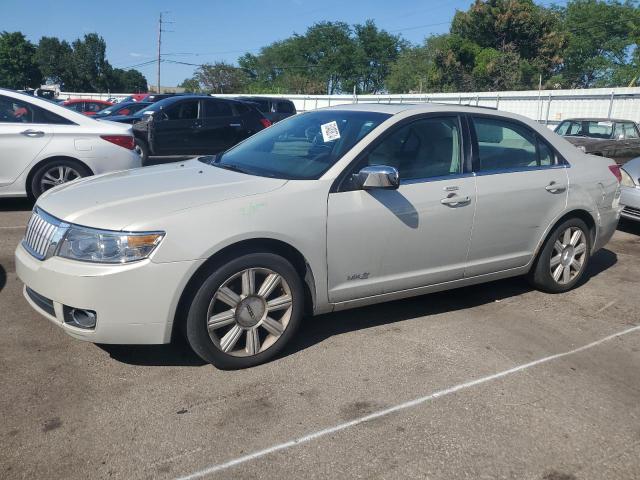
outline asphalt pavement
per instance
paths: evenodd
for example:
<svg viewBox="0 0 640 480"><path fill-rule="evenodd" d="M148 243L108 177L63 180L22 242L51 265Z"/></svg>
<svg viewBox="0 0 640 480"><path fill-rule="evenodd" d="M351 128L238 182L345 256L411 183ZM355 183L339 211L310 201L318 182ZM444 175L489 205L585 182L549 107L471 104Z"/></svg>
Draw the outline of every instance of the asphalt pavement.
<svg viewBox="0 0 640 480"><path fill-rule="evenodd" d="M173 478L318 478L538 479L551 480L596 479L634 479L640 477L640 226L624 223L609 244L593 257L586 280L578 289L557 296L532 291L523 279L512 279L307 319L295 341L276 361L244 371L220 371L202 362L183 343L163 346L100 346L73 340L33 311L22 296L22 286L15 274L13 251L22 237L31 206L26 200L0 200L0 479Z"/></svg>

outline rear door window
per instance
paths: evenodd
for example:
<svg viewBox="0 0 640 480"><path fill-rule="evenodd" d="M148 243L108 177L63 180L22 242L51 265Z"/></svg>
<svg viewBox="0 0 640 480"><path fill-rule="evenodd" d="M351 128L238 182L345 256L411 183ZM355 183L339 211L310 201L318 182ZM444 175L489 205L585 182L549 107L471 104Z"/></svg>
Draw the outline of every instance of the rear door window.
<svg viewBox="0 0 640 480"><path fill-rule="evenodd" d="M189 101L181 102L168 108L165 112L169 120L183 120L198 119L198 100L191 100Z"/></svg>
<svg viewBox="0 0 640 480"><path fill-rule="evenodd" d="M233 112L231 107L229 103L223 101L211 100L204 100L204 118L210 118L232 116Z"/></svg>
<svg viewBox="0 0 640 480"><path fill-rule="evenodd" d="M527 168L539 166L540 162L538 155L536 134L523 125L492 118L476 117L473 121L478 145L479 171L492 171Z"/></svg>
<svg viewBox="0 0 640 480"><path fill-rule="evenodd" d="M624 135L626 139L638 139L639 137L638 131L636 125L632 123L628 122L623 124L624 131Z"/></svg>

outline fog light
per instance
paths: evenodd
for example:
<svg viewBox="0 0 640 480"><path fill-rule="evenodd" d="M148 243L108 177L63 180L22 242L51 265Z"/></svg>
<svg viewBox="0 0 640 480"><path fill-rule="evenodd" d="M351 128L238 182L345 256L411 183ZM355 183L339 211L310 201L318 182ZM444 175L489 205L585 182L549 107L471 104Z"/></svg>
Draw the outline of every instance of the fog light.
<svg viewBox="0 0 640 480"><path fill-rule="evenodd" d="M95 328L97 317L96 312L92 310L81 309L68 307L64 306L65 322L76 327L87 329L91 329Z"/></svg>

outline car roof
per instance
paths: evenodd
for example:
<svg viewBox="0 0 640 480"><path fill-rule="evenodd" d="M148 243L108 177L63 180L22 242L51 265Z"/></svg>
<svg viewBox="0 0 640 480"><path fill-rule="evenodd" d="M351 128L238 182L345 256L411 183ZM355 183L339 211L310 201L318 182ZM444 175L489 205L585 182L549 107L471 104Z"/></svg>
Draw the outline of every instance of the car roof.
<svg viewBox="0 0 640 480"><path fill-rule="evenodd" d="M232 103L240 104L244 103L243 101L230 98L213 97L209 95L203 94L190 94L188 95L176 95L160 100L156 102L152 102L154 106L162 107L170 105L179 101L199 99L210 99Z"/></svg>
<svg viewBox="0 0 640 480"><path fill-rule="evenodd" d="M105 100L97 99L86 98L88 99L82 98L76 98L72 99L68 99L63 102L68 103L89 102L106 103L110 104L113 103Z"/></svg>
<svg viewBox="0 0 640 480"><path fill-rule="evenodd" d="M364 111L384 113L393 115L405 112L418 113L443 112L453 112L483 114L494 112L504 117L509 117L520 120L524 117L503 111L499 111L492 107L469 106L464 105L428 102L430 103L362 103L337 105L323 108L323 110L327 109L357 111Z"/></svg>
<svg viewBox="0 0 640 480"><path fill-rule="evenodd" d="M636 123L635 121L627 119L622 119L602 118L592 117L590 118L568 118L561 121L561 123L567 121L587 121L608 122L625 122Z"/></svg>
<svg viewBox="0 0 640 480"><path fill-rule="evenodd" d="M282 101L285 102L293 103L290 99L286 98L277 97L261 96L241 96L243 95L236 97L239 99L251 101L252 99L257 100Z"/></svg>

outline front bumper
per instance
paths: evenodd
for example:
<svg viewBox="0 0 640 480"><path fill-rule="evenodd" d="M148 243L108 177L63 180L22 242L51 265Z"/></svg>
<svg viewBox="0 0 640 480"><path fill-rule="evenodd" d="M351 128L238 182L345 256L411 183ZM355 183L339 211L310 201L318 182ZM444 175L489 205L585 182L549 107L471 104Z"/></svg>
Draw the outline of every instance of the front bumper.
<svg viewBox="0 0 640 480"><path fill-rule="evenodd" d="M191 274L201 261L158 263L146 260L126 265L100 265L53 257L41 262L34 257L20 244L15 251L16 273L25 285L24 296L35 310L75 338L96 343L113 344L161 344L170 342L174 316L179 297ZM63 309L65 305L74 308L93 310L97 315L96 328L90 330L79 328L64 322ZM27 287L44 299L34 300L34 295L27 292Z"/></svg>
<svg viewBox="0 0 640 480"><path fill-rule="evenodd" d="M621 187L621 197L620 204L624 207L621 214L622 217L633 220L640 221L640 187Z"/></svg>

